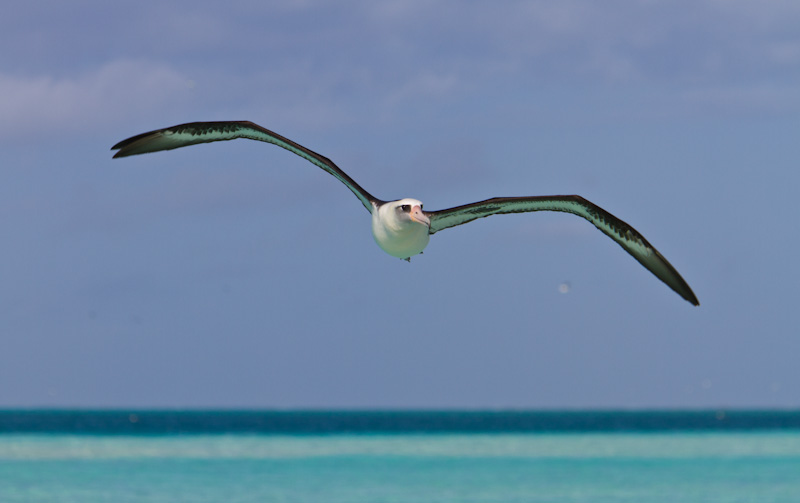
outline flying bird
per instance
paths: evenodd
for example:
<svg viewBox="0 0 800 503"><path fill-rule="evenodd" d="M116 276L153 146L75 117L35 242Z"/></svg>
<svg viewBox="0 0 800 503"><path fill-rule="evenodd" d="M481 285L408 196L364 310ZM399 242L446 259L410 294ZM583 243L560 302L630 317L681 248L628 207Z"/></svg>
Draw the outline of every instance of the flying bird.
<svg viewBox="0 0 800 503"><path fill-rule="evenodd" d="M116 151L115 158L178 148L196 144L243 138L275 144L311 162L336 178L349 188L372 215L372 233L377 244L389 255L407 260L423 251L428 244L431 235L442 230L464 224L490 215L542 211L553 211L571 213L587 220L616 242L647 269L687 301L694 305L699 303L691 288L672 265L633 227L591 202L577 195L514 197L498 197L438 211L425 211L421 201L411 198L388 201L381 200L371 195L329 159L291 140L249 121L189 122L187 123L140 134L122 141L111 147Z"/></svg>

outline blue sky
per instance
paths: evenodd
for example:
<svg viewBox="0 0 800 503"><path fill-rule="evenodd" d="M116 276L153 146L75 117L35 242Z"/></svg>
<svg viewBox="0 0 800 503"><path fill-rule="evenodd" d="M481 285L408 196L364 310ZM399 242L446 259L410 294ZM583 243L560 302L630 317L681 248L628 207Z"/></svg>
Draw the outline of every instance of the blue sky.
<svg viewBox="0 0 800 503"><path fill-rule="evenodd" d="M377 408L800 407L797 206L800 104L800 5L795 2L697 1L453 2L449 1L87 2L16 2L0 18L0 71L0 310L0 407L342 407ZM320 169L274 146L240 140L112 161L110 147L119 140L153 129L198 120L252 120L329 157L378 198L416 197L435 210L495 196L580 194L635 226L681 272L701 301L699 309L689 305L587 222L570 215L540 213L488 218L435 235L425 253L407 263L384 254L371 240L369 215L347 189Z"/></svg>

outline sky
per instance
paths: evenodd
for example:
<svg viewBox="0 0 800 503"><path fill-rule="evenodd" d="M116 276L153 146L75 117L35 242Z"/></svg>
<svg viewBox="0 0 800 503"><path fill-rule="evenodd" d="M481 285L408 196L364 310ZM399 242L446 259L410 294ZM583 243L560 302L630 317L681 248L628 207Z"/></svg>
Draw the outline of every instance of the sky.
<svg viewBox="0 0 800 503"><path fill-rule="evenodd" d="M735 0L377 1L108 2L13 2L0 21L0 141L0 407L579 409L592 408L800 408L800 334L797 189L800 185L800 2ZM673 264L695 291L701 306L689 305L589 223L572 215L552 213L496 216L435 234L424 254L407 263L382 253L371 237L369 215L347 188L315 166L273 145L237 140L111 161L111 145L132 135L180 123L213 120L251 120L329 157L378 199L415 197L432 211L497 196L580 194L634 226Z"/></svg>

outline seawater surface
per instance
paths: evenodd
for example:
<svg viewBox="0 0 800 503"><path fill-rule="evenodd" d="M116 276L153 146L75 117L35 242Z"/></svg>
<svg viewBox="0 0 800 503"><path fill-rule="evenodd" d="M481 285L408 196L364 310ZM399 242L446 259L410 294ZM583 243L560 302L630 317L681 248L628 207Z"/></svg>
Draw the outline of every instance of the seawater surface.
<svg viewBox="0 0 800 503"><path fill-rule="evenodd" d="M753 430L512 432L439 432L288 434L241 433L145 434L112 434L20 432L0 434L0 502L41 502L405 502L796 502L800 501L800 429L761 429Z"/></svg>

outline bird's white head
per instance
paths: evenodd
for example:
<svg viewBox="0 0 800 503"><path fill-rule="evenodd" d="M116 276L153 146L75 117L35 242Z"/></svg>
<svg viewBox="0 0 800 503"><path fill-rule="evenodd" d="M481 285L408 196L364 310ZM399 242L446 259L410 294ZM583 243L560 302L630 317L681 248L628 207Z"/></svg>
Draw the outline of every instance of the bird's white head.
<svg viewBox="0 0 800 503"><path fill-rule="evenodd" d="M390 212L398 227L422 225L429 229L430 225L430 219L422 210L423 204L420 200L405 198L397 201L389 202L384 206L391 207L392 211Z"/></svg>
<svg viewBox="0 0 800 503"><path fill-rule="evenodd" d="M373 213L372 229L375 240L382 249L393 256L405 259L422 252L429 240L430 219L422 210L422 204L419 200L408 198L387 202L378 207Z"/></svg>

